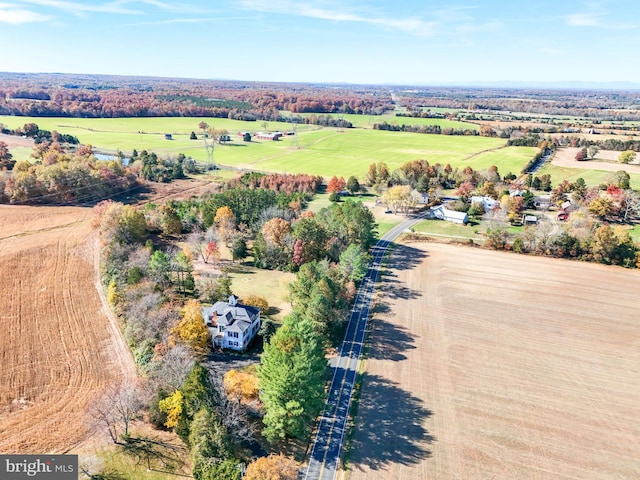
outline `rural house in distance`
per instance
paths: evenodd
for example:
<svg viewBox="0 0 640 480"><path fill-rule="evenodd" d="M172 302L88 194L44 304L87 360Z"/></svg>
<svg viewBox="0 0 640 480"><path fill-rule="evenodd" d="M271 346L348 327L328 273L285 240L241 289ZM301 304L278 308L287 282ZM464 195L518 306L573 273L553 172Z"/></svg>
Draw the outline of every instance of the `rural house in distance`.
<svg viewBox="0 0 640 480"><path fill-rule="evenodd" d="M201 307L203 319L211 334L214 347L237 350L241 351L245 350L256 335L261 326L260 315L260 310L255 307L239 303L238 299L235 295L231 295L227 302L218 301L212 307Z"/></svg>

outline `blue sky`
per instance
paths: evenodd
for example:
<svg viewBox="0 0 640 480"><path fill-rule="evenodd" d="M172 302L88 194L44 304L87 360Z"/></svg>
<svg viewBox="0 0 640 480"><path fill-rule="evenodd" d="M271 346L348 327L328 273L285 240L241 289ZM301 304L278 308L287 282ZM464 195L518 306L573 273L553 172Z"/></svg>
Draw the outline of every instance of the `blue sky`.
<svg viewBox="0 0 640 480"><path fill-rule="evenodd" d="M0 0L0 71L89 73L276 81L424 84L499 82L640 82L640 1L612 0L597 2L567 0L519 2L510 0L394 1L370 0L176 0L130 0L77 2L73 0Z"/></svg>

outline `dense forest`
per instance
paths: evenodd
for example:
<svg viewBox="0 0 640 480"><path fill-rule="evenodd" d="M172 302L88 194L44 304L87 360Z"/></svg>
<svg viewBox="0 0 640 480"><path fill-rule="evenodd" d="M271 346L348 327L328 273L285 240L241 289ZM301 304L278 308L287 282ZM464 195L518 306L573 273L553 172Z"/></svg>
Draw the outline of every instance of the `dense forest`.
<svg viewBox="0 0 640 480"><path fill-rule="evenodd" d="M367 86L343 88L334 86L181 79L54 74L26 74L4 73L0 75L0 115L90 117L129 117L184 116L218 117L245 120L276 120L281 116L280 111L288 111L293 114L310 113L337 113L378 114L393 108L390 92Z"/></svg>
<svg viewBox="0 0 640 480"><path fill-rule="evenodd" d="M490 113L509 112L586 117L598 121L640 120L640 94L636 91L628 91L447 87L431 87L282 83L146 77L128 77L95 75L0 73L0 115L90 117L128 117L185 116L218 117L245 120L283 120L304 121L300 114L312 113L377 115L400 108L404 116L443 116L428 108L466 109ZM282 111L290 113L288 117L282 117Z"/></svg>

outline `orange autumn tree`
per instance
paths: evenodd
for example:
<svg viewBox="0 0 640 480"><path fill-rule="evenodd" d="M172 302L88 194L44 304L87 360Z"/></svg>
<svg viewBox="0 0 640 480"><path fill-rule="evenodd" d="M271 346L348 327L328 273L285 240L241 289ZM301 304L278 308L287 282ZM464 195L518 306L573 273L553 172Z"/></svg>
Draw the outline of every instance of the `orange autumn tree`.
<svg viewBox="0 0 640 480"><path fill-rule="evenodd" d="M259 458L248 465L243 480L296 480L298 477L298 464L292 459L281 454L278 455L272 454L266 457Z"/></svg>
<svg viewBox="0 0 640 480"><path fill-rule="evenodd" d="M344 178L342 177L339 178L335 176L333 176L329 182L327 188L327 192L330 193L337 193L344 190L346 186L346 182Z"/></svg>
<svg viewBox="0 0 640 480"><path fill-rule="evenodd" d="M229 397L241 399L248 401L254 400L258 398L259 388L259 383L256 375L243 371L232 369L223 376L223 383L226 392Z"/></svg>

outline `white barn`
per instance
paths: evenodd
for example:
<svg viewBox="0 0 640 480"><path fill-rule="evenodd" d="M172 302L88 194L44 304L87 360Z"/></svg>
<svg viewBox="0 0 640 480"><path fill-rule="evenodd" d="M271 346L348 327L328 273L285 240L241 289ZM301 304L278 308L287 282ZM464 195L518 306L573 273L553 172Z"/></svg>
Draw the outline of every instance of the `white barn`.
<svg viewBox="0 0 640 480"><path fill-rule="evenodd" d="M439 206L431 208L431 215L432 217L452 222L458 224L464 224L468 223L468 216L466 212L460 212L448 209L443 205L439 205Z"/></svg>

